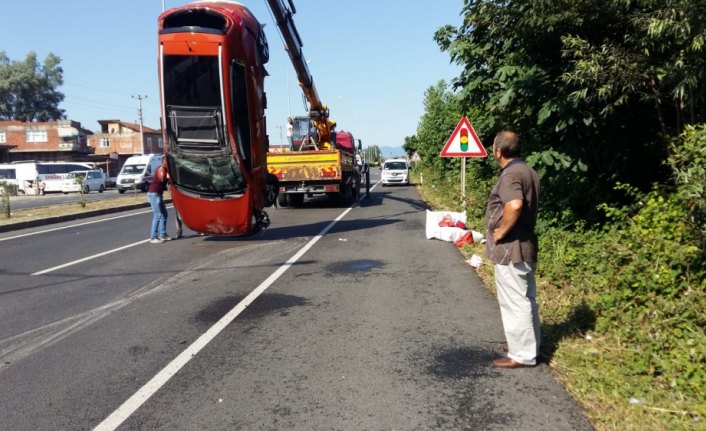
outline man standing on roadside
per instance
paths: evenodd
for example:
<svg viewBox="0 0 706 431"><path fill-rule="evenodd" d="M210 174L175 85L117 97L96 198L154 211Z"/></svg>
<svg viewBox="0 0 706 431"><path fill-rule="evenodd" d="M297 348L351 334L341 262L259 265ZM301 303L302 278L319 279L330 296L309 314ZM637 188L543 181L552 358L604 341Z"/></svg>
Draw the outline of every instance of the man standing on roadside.
<svg viewBox="0 0 706 431"><path fill-rule="evenodd" d="M518 368L535 366L538 358L541 334L536 296L535 273L538 249L538 240L534 230L537 217L540 186L538 174L520 158L521 142L516 132L502 131L496 135L493 145L493 153L501 168L500 176L490 195L486 215L486 228L487 232L486 257L495 263L494 267L497 295L507 344L502 349L507 352L507 357L493 361L494 366L501 368Z"/></svg>

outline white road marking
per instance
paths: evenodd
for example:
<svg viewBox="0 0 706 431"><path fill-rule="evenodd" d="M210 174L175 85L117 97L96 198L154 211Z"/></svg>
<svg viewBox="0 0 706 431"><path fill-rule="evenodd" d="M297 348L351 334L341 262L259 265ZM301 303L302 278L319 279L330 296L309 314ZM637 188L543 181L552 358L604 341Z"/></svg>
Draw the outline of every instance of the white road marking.
<svg viewBox="0 0 706 431"><path fill-rule="evenodd" d="M150 241L150 238L137 242L113 249L109 250L87 257L73 261L69 262L50 268L30 274L32 276L41 275L81 263L87 261L123 250L129 248L142 244L146 243Z"/></svg>
<svg viewBox="0 0 706 431"><path fill-rule="evenodd" d="M86 222L65 226L54 228L28 233L13 236L5 238L0 238L0 242L19 238L41 234L56 231L68 229L102 222L114 220L118 219L153 212L150 210L146 211L142 211L134 213L112 217Z"/></svg>
<svg viewBox="0 0 706 431"><path fill-rule="evenodd" d="M178 372L205 347L257 298L268 288L324 236L347 214L352 210L354 206L350 206L331 222L316 236L266 279L239 303L173 360L96 427L93 431L115 430Z"/></svg>

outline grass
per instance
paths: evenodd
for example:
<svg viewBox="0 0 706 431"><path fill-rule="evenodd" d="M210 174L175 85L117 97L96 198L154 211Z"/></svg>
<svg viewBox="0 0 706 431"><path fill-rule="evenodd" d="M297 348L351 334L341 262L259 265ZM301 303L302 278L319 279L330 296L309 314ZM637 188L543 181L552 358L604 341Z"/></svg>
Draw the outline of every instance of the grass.
<svg viewBox="0 0 706 431"><path fill-rule="evenodd" d="M7 225L17 223L38 220L58 216L78 214L104 209L139 204L148 202L144 193L140 194L133 194L128 193L117 198L92 201L86 201L84 206L78 201L61 205L25 209L11 210L11 215L8 219L4 214L0 214L0 225ZM168 191L165 195L165 199L169 199Z"/></svg>

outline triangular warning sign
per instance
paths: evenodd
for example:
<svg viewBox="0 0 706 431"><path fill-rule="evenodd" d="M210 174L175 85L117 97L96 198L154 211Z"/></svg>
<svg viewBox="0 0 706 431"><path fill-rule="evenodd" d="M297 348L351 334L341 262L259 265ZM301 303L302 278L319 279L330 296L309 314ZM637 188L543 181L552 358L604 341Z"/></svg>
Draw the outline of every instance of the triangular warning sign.
<svg viewBox="0 0 706 431"><path fill-rule="evenodd" d="M464 116L459 122L452 134L440 153L440 157L488 157L486 152L468 119Z"/></svg>

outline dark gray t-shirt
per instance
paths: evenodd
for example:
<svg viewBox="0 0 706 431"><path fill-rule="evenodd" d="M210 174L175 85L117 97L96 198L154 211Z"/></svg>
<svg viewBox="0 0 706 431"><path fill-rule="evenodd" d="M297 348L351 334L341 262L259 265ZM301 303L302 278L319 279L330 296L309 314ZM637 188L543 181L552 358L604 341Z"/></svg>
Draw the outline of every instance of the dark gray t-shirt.
<svg viewBox="0 0 706 431"><path fill-rule="evenodd" d="M498 180L490 195L486 215L486 257L497 264L506 265L511 263L530 262L537 262L538 242L534 229L536 222L540 188L539 175L521 159L517 158L512 160L502 171ZM492 232L501 225L504 206L507 202L521 198L523 204L520 216L514 227L508 233L498 244L494 244Z"/></svg>

